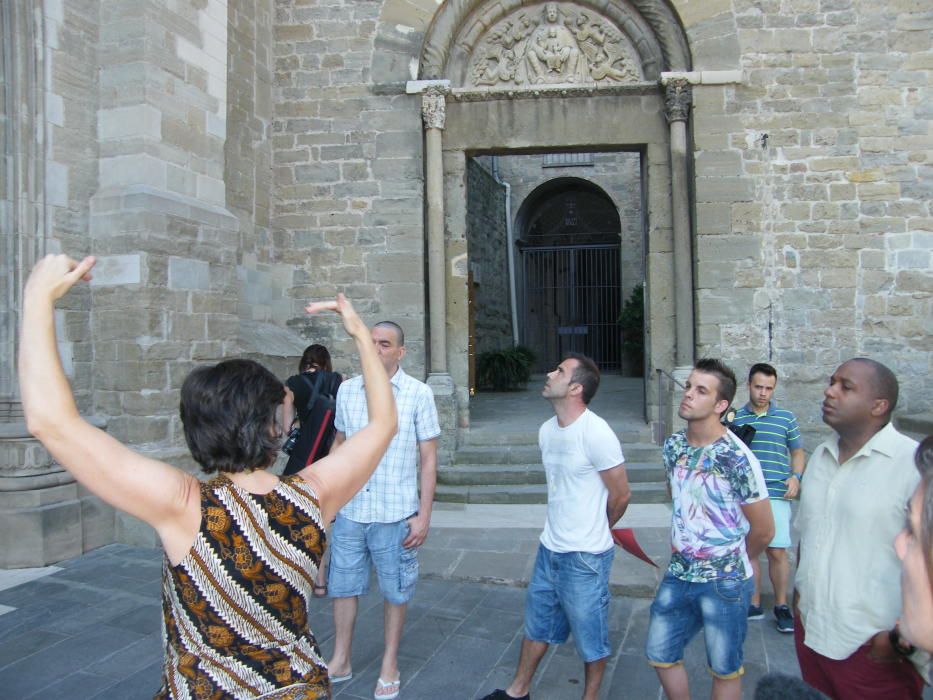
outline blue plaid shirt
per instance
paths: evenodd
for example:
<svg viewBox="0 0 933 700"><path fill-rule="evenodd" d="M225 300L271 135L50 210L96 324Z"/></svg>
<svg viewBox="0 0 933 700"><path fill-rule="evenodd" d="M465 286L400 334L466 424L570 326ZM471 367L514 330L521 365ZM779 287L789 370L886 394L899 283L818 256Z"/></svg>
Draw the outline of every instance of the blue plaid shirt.
<svg viewBox="0 0 933 700"><path fill-rule="evenodd" d="M418 443L437 438L441 433L432 390L426 384L410 377L400 367L390 380L398 414L398 431L372 476L360 491L340 511L341 515L353 521L363 523L401 521L419 510L418 482ZM368 424L367 404L362 376L357 376L340 384L336 401L335 428L349 438Z"/></svg>

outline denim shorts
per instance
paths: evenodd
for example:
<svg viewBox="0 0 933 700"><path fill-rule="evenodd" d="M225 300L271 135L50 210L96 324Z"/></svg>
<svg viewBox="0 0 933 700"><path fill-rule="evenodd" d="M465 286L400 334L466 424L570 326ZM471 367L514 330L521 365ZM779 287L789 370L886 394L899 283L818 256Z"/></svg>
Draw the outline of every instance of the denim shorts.
<svg viewBox="0 0 933 700"><path fill-rule="evenodd" d="M405 520L389 523L357 523L338 514L331 532L331 557L328 575L328 591L331 598L340 598L364 595L369 591L370 565L374 566L379 587L384 599L393 605L403 605L410 601L414 593L419 571L416 547L406 548L401 545L409 533L409 523Z"/></svg>
<svg viewBox="0 0 933 700"><path fill-rule="evenodd" d="M525 635L529 640L551 644L563 644L572 632L578 654L586 664L609 656L611 652L608 636L609 576L614 554L614 548L600 554L580 552L557 553L539 545L533 574L527 590L525 605Z"/></svg>
<svg viewBox="0 0 933 700"><path fill-rule="evenodd" d="M701 628L704 632L708 664L713 676L724 679L737 678L743 674L743 648L747 630L747 615L753 589L753 579L727 578L704 583L684 581L667 572L662 580L650 609L650 622L647 636L646 655L651 665L662 669L682 663L685 647Z"/></svg>

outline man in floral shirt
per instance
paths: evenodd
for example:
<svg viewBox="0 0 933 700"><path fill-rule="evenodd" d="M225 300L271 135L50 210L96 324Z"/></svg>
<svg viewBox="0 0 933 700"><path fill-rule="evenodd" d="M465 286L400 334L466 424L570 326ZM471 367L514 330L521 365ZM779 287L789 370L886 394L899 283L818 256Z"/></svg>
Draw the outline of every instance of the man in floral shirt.
<svg viewBox="0 0 933 700"><path fill-rule="evenodd" d="M699 359L689 377L678 413L687 423L687 429L671 436L664 444L663 455L673 502L671 562L652 603L646 653L650 664L655 667L668 699L689 698L688 678L683 663L684 646L702 628L707 646L707 659L713 679L713 698L740 698L744 640L747 632L747 610L753 589L752 570L749 557L757 557L774 537L774 523L762 470L752 451L721 424L721 415L728 409L736 393L735 374L717 359Z"/></svg>

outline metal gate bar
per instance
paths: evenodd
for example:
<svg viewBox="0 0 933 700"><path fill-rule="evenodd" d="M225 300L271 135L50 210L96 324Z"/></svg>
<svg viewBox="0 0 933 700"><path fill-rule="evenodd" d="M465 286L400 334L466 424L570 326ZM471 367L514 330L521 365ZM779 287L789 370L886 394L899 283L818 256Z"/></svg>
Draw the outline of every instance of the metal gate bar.
<svg viewBox="0 0 933 700"><path fill-rule="evenodd" d="M590 245L582 246L526 247L522 252L524 279L523 299L524 323L523 342L538 353L537 371L546 371L554 367L567 352L581 352L593 358L602 370L617 371L621 369L621 336L617 322L621 307L620 249L619 245Z"/></svg>

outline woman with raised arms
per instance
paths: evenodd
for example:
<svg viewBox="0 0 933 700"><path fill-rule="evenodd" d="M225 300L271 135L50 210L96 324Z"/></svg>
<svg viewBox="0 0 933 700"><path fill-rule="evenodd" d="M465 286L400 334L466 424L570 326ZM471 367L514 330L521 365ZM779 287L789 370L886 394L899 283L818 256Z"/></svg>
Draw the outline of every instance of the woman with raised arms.
<svg viewBox="0 0 933 700"><path fill-rule="evenodd" d="M265 470L274 462L291 408L287 390L275 376L254 361L230 360L195 369L182 384L180 408L185 437L193 456L207 474L218 474L207 483L173 466L138 454L80 417L57 351L53 304L82 279L89 280L94 257L77 262L64 255L49 255L35 266L24 291L19 367L19 382L28 429L80 483L111 505L150 524L156 531L164 548L163 589L165 656L162 684L156 698L330 698L330 681L307 616L316 570L325 549L324 525L370 478L396 430L396 412L390 386L366 326L341 294L335 301L308 303L307 312L336 311L359 350L368 405L369 425L311 468L281 479Z"/></svg>

